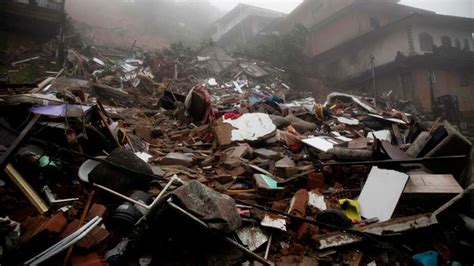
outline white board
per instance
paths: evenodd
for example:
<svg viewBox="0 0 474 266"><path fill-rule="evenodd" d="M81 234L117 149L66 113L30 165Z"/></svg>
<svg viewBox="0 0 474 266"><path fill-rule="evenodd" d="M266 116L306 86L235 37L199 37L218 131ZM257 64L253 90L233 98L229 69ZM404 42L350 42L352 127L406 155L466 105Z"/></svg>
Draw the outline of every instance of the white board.
<svg viewBox="0 0 474 266"><path fill-rule="evenodd" d="M390 219L397 205L399 199L409 178L408 174L392 170L378 169L380 168L374 166L371 170L366 181L366 182L358 199L361 210L361 216L368 218L377 217L381 223Z"/></svg>
<svg viewBox="0 0 474 266"><path fill-rule="evenodd" d="M319 137L314 137L306 139L303 139L302 142L308 145L321 151L326 152L330 149L333 148L335 143L328 141L331 139L321 136L317 136Z"/></svg>

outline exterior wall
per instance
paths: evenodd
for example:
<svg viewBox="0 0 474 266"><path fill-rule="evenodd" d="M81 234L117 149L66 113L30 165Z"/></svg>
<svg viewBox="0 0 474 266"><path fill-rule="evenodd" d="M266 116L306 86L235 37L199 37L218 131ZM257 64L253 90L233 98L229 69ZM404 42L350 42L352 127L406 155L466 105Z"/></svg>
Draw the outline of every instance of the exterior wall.
<svg viewBox="0 0 474 266"><path fill-rule="evenodd" d="M464 113L467 116L473 116L474 112L474 107L472 104L474 101L474 84L471 83L474 81L474 72L470 73L471 84L465 86L461 86L460 81L460 73L454 70L435 70L436 81L433 88L435 98L441 96L449 94L456 95L458 98L460 111ZM431 111L431 107L429 87L429 81L427 77L427 70L423 69L418 69L416 72L416 86L420 91L417 95L418 99L421 103L423 111L427 112Z"/></svg>
<svg viewBox="0 0 474 266"><path fill-rule="evenodd" d="M460 73L454 70L439 69L433 70L436 77L436 81L433 86L434 98L435 98L449 94L456 95L458 98L460 111L467 117L474 118L474 107L472 104L474 101L474 85L472 82L474 77L474 73L470 74L471 83L466 86L461 86L460 81ZM428 76L428 70L423 68L418 68L411 70L414 75L415 88L413 101L418 104L418 105L423 112L431 112L432 108L431 103L430 86Z"/></svg>
<svg viewBox="0 0 474 266"><path fill-rule="evenodd" d="M302 3L291 13L287 17L286 21L281 28L282 32L287 32L291 30L296 24L301 24L307 28L311 28L315 24L319 23L333 15L342 9L358 0L307 0Z"/></svg>
<svg viewBox="0 0 474 266"><path fill-rule="evenodd" d="M401 73L397 71L393 71L395 72L391 72L381 75L376 75L376 89L378 95L384 94L392 90L391 97L396 98L394 99L414 100L413 97L404 91L401 80ZM372 93L372 83L370 80L367 84L368 91Z"/></svg>
<svg viewBox="0 0 474 266"><path fill-rule="evenodd" d="M327 68L323 62L321 69L328 77L335 78L340 80L355 76L371 69L370 58L373 54L375 58L375 67L377 67L394 61L398 52L404 55L409 55L411 51L409 39L409 35L410 29L406 27L400 27L398 28L379 36L368 42L362 43L343 52L338 54L339 59L332 63L332 67ZM326 69L329 71L324 71Z"/></svg>
<svg viewBox="0 0 474 266"><path fill-rule="evenodd" d="M378 8L375 6L370 10L363 8L355 8L346 14L335 19L320 27L316 27L309 35L306 51L309 56L316 56L338 46L359 36L361 36L374 30L374 25L371 25L371 20L372 18L377 20L380 28L398 19L404 15L406 11L397 9L392 12L382 11L382 7Z"/></svg>
<svg viewBox="0 0 474 266"><path fill-rule="evenodd" d="M467 30L460 30L456 28L450 27L439 27L428 25L418 24L413 27L413 35L415 42L415 53L420 54L426 53L426 51L421 51L419 38L419 34L425 32L429 34L433 37L433 42L435 46L442 46L441 40L442 36L446 36L450 37L453 47L455 47L455 40L458 39L461 43L461 47L464 48L464 40L467 40L470 50L473 51L474 47L472 39L472 34L474 31L474 29L471 30L471 32Z"/></svg>
<svg viewBox="0 0 474 266"><path fill-rule="evenodd" d="M228 49L233 49L250 41L266 26L274 19L269 18L254 16L253 15L248 17L242 21L233 28L220 37L219 41L217 42L219 45Z"/></svg>
<svg viewBox="0 0 474 266"><path fill-rule="evenodd" d="M376 84L377 94L380 95L391 90L392 92L391 96L396 99L406 100L410 101L416 105L419 111L427 113L432 112L431 105L430 85L428 78L428 69L418 67L417 68L407 69L396 68L391 71L386 72L382 74L376 75ZM465 118L474 118L474 105L471 104L474 102L474 73L470 74L471 83L466 86L461 86L459 72L453 70L438 69L434 70L436 78L433 89L435 98L449 94L458 96L459 106L460 110ZM365 94L372 97L372 81L368 80L357 87L351 88L350 92L356 94ZM403 89L401 77L402 73L407 73L411 74L413 87Z"/></svg>
<svg viewBox="0 0 474 266"><path fill-rule="evenodd" d="M248 6L243 5L239 5L231 11L222 19L218 21L212 26L212 30L211 37L214 41L218 41L222 36L235 27L242 21L251 15L269 18L273 18L282 17L283 14L269 10Z"/></svg>
<svg viewBox="0 0 474 266"><path fill-rule="evenodd" d="M315 56L320 54L342 43L351 39L356 36L368 31L360 23L363 19L364 15L357 13L353 12L347 16L342 17L336 20L329 25L320 29L316 31L311 32L309 39L308 37L309 45L309 52L310 56Z"/></svg>

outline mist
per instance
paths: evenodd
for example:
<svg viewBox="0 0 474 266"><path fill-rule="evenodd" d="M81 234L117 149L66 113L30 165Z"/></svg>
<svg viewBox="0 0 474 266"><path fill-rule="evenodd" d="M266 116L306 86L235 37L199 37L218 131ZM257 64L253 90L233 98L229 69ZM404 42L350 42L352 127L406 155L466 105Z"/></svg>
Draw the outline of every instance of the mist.
<svg viewBox="0 0 474 266"><path fill-rule="evenodd" d="M238 4L242 3L281 12L288 14L300 4L303 0L83 0L79 1L66 1L66 12L75 22L78 29L96 43L100 45L129 46L136 40L138 45L148 49L155 49L168 46L172 43L179 41L195 45L209 38L208 31L213 23ZM433 11L439 14L473 17L474 11L474 5L472 0L401 0L402 4Z"/></svg>
<svg viewBox="0 0 474 266"><path fill-rule="evenodd" d="M404 5L420 8L433 11L439 14L468 17L474 17L474 1L470 0L401 0L400 3ZM301 0L288 0L284 1L272 0L210 0L209 2L213 5L224 11L228 11L237 5L239 2L286 13L289 13L303 1ZM181 0L184 2L201 2L201 0Z"/></svg>

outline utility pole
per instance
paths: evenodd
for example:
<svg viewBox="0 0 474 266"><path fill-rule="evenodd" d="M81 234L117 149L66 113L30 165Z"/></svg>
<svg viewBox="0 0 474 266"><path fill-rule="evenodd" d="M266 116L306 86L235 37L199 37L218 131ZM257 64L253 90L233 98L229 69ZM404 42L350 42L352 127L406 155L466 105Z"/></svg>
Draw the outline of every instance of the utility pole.
<svg viewBox="0 0 474 266"><path fill-rule="evenodd" d="M373 90L374 104L376 107L377 103L377 94L375 80L375 59L374 55L371 55L370 58L370 62L372 74L372 80Z"/></svg>
<svg viewBox="0 0 474 266"><path fill-rule="evenodd" d="M65 60L65 35L66 21L66 17L65 4L66 0L62 0L61 3L61 12L62 12L61 16L61 20L59 30L59 42L57 54L57 62L59 66L63 67Z"/></svg>
<svg viewBox="0 0 474 266"><path fill-rule="evenodd" d="M433 107L435 103L434 90L435 77L434 72L432 69L429 69L428 72L429 85L430 91L431 109L432 113L433 111Z"/></svg>

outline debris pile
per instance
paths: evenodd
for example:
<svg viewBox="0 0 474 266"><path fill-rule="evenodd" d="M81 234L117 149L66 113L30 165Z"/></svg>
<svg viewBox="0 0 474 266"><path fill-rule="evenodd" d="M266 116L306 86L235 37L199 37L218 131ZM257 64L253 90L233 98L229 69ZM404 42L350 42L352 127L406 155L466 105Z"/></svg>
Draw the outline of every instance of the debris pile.
<svg viewBox="0 0 474 266"><path fill-rule="evenodd" d="M69 264L73 265L174 264L244 264L313 265L317 263L361 265L420 263L472 263L473 210L467 200L474 187L469 179L471 142L445 120L423 121L416 115L374 104L373 99L340 93L329 93L326 103L316 103L312 98L288 98L293 89L285 82L284 71L262 62L234 59L218 48L208 47L192 56L128 52L136 56L106 56L103 51L95 55L72 48L68 49L66 66L27 91L11 89L1 94L1 163L5 174L1 177L2 226L1 261L7 264ZM34 64L32 60L17 64Z"/></svg>

